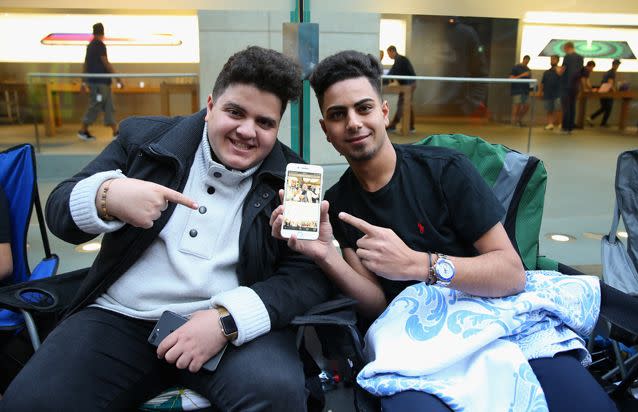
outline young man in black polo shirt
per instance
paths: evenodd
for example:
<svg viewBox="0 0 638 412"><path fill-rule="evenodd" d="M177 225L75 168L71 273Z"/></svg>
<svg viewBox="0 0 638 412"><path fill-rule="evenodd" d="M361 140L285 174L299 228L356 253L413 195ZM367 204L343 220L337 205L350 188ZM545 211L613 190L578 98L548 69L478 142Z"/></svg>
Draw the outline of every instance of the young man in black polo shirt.
<svg viewBox="0 0 638 412"><path fill-rule="evenodd" d="M521 261L499 220L505 211L467 157L457 151L440 147L391 144L385 127L388 123L389 104L381 99L380 84L381 68L376 57L353 51L344 51L325 59L317 65L310 79L322 113L321 126L328 140L350 165L337 184L328 190L321 206L320 236L317 241L299 240L293 237L287 242L291 248L312 258L343 292L359 302L358 311L372 320L381 314L392 299L407 286L418 282L437 283L475 296L500 297L516 294L525 288L526 277ZM551 410L567 410L565 401L578 405L569 410L577 410L584 405L608 411L610 402L600 387L574 357L565 355L554 358L540 358L529 362L540 382ZM405 410L449 411L448 407L436 397L425 392L405 391L381 399L383 411ZM280 238L283 208L279 206L270 217L274 235ZM342 250L340 255L332 243L333 230ZM578 399L570 395L571 391L578 392Z"/></svg>
<svg viewBox="0 0 638 412"><path fill-rule="evenodd" d="M523 126L522 121L523 118L529 109L528 98L529 100L529 84L525 83L514 83L511 85L512 107L511 123L515 126ZM528 66L530 59L530 55L525 55L520 63L516 64L512 69L509 78L514 79L527 79L531 78L531 72Z"/></svg>
<svg viewBox="0 0 638 412"><path fill-rule="evenodd" d="M559 59L559 55L553 55L550 59L551 67L544 72L539 90L543 96L543 100L547 115L547 125L545 126L545 130L554 130L554 124L559 125L561 121L560 85L560 76L557 71L557 67Z"/></svg>
<svg viewBox="0 0 638 412"><path fill-rule="evenodd" d="M600 108L590 116L586 118L587 123L591 126L593 125L593 120L602 114L603 115L600 127L607 127L607 123L613 107L613 98L600 98ZM604 86L606 90L608 92L617 90L616 81L616 73L621 62L616 58L612 63L612 68L604 74L601 84L601 90Z"/></svg>

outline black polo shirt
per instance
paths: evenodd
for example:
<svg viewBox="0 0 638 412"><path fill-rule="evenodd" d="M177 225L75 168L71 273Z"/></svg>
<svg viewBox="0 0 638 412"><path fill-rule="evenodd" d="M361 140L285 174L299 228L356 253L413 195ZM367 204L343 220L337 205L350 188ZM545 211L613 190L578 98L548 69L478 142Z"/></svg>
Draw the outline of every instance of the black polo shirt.
<svg viewBox="0 0 638 412"><path fill-rule="evenodd" d="M87 47L85 56L86 72L93 74L100 74L109 73L101 57L107 57L107 51L104 43L98 39L94 38ZM111 84L111 78L88 78L86 82L97 84Z"/></svg>
<svg viewBox="0 0 638 412"><path fill-rule="evenodd" d="M553 100L560 97L560 77L556 71L556 67L552 67L544 72L542 80L543 88L543 100Z"/></svg>
<svg viewBox="0 0 638 412"><path fill-rule="evenodd" d="M413 145L394 145L397 155L395 171L389 183L374 193L366 192L359 184L350 167L335 185L326 192L325 199L330 202L330 217L335 237L342 247L356 249L356 241L363 236L362 232L342 222L337 216L342 210L374 225L391 229L411 248L418 251L440 252L454 256L474 256L478 254L473 244L502 218L505 212L491 190L466 156L459 152L441 147ZM388 302L407 286L416 282L395 281L379 278Z"/></svg>

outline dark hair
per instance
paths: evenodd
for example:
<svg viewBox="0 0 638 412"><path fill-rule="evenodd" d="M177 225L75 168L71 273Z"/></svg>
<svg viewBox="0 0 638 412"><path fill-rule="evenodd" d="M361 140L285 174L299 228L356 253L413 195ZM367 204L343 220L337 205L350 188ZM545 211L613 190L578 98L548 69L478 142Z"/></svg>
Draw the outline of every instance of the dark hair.
<svg viewBox="0 0 638 412"><path fill-rule="evenodd" d="M92 26L93 28L93 35L104 35L104 27L102 23L97 23Z"/></svg>
<svg viewBox="0 0 638 412"><path fill-rule="evenodd" d="M310 84L315 92L320 108L323 108L323 97L326 90L331 86L337 82L353 78L364 77L368 80L379 97L381 96L381 76L383 72L382 67L379 61L375 56L352 50L348 50L337 53L322 60L315 68L310 77Z"/></svg>
<svg viewBox="0 0 638 412"><path fill-rule="evenodd" d="M531 60L531 57L529 55L525 55L523 58L524 61L526 59Z"/></svg>
<svg viewBox="0 0 638 412"><path fill-rule="evenodd" d="M561 59L559 58L561 57L557 54L554 54L550 56L552 57L551 58Z"/></svg>
<svg viewBox="0 0 638 412"><path fill-rule="evenodd" d="M397 51L396 47L393 45L392 45L388 47L387 50L389 52L391 51L396 53Z"/></svg>
<svg viewBox="0 0 638 412"><path fill-rule="evenodd" d="M251 46L231 56L225 64L215 82L212 93L213 101L220 97L230 85L239 84L252 85L259 89L276 95L281 100L281 115L285 112L288 101L297 99L301 93L301 70L298 64L281 53L276 51L255 46Z"/></svg>
<svg viewBox="0 0 638 412"><path fill-rule="evenodd" d="M587 66L595 67L596 65L596 63L592 60L591 60L587 62L586 65Z"/></svg>
<svg viewBox="0 0 638 412"><path fill-rule="evenodd" d="M620 65L621 63L621 61L619 59L615 59L612 61L612 65Z"/></svg>

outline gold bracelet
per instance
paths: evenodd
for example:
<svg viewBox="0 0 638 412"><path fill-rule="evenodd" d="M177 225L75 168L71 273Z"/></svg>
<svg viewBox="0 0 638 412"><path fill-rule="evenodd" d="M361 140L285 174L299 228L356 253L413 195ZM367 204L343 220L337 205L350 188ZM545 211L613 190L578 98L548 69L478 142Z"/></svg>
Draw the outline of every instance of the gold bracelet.
<svg viewBox="0 0 638 412"><path fill-rule="evenodd" d="M112 221L116 219L112 216L108 214L106 201L107 199L107 195L109 188L110 185L114 179L110 179L105 182L102 187L102 192L100 198L100 205L102 214L101 218L106 221Z"/></svg>

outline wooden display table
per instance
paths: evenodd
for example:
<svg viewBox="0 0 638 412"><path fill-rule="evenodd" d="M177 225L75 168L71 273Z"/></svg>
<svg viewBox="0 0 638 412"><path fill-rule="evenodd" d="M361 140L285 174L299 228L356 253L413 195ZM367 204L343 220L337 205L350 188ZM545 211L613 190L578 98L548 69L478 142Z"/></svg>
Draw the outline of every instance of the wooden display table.
<svg viewBox="0 0 638 412"><path fill-rule="evenodd" d="M383 94L397 94L402 93L404 94L403 105L403 112L400 123L399 133L404 136L408 135L409 131L409 124L412 105L412 101L413 85L406 85L392 84L383 86L382 91Z"/></svg>
<svg viewBox="0 0 638 412"><path fill-rule="evenodd" d="M627 119L631 100L638 97L638 92L634 91L618 91L603 93L591 92L583 92L579 94L578 99L579 104L576 121L576 126L582 128L583 128L586 115L587 100L590 98L595 98L597 99L602 98L621 99L621 104L618 128L622 131L626 126Z"/></svg>
<svg viewBox="0 0 638 412"><path fill-rule="evenodd" d="M81 93L81 83L68 83L48 82L45 84L33 84L37 88L45 88L44 92L45 94L44 104L42 107L45 131L45 136L53 136L56 132L56 128L62 125L60 105L60 93ZM139 87L138 85L126 85L122 88L112 87L112 93L117 94L159 94L161 101L161 114L166 116L170 115L170 94L175 93L191 93L191 111L196 112L199 108L198 96L199 90L198 84L178 84L162 83L160 87L154 86Z"/></svg>

